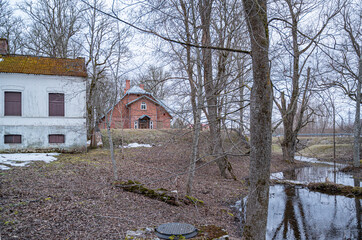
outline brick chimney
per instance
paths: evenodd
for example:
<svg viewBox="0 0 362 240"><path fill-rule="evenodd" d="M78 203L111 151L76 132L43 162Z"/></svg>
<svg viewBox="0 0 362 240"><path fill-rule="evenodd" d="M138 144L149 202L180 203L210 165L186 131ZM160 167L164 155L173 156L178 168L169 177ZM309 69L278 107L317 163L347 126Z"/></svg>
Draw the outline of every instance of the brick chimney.
<svg viewBox="0 0 362 240"><path fill-rule="evenodd" d="M124 90L124 94L126 94L126 93L130 88L130 80L126 80L126 86Z"/></svg>
<svg viewBox="0 0 362 240"><path fill-rule="evenodd" d="M140 84L139 87L144 90L144 84Z"/></svg>
<svg viewBox="0 0 362 240"><path fill-rule="evenodd" d="M0 55L7 55L8 53L8 40L4 38L0 38Z"/></svg>

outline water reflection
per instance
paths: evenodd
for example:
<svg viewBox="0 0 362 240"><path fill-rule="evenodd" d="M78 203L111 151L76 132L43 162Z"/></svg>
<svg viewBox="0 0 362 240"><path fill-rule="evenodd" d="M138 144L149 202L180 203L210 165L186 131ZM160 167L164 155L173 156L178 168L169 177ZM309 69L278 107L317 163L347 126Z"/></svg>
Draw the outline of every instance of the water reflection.
<svg viewBox="0 0 362 240"><path fill-rule="evenodd" d="M338 172L334 172L333 166L323 165L319 166L313 166L295 169L293 170L277 173L270 175L275 179L282 179L291 180L295 182L307 183L314 182L323 182L327 181L336 182L337 184L341 184L351 186L355 186L355 181L353 176L347 173L336 171ZM357 179L361 187L361 181Z"/></svg>
<svg viewBox="0 0 362 240"><path fill-rule="evenodd" d="M362 239L361 210L362 200L357 198L349 198L342 196L334 196L310 191L306 188L295 186L278 185L270 186L269 195L268 213L266 239L339 239ZM307 167L281 173L273 174L272 178L282 179L305 183L316 182L334 181L339 184L354 186L361 186L361 179L358 179L347 173L339 172L334 172L333 166L323 165ZM240 208L241 200L235 205Z"/></svg>
<svg viewBox="0 0 362 240"><path fill-rule="evenodd" d="M355 205L356 213L357 223L358 239L362 239L362 224L361 220L362 216L361 204L361 200L356 198L355 199ZM355 178L355 185L353 186L359 186L361 184L360 180L359 180Z"/></svg>
<svg viewBox="0 0 362 240"><path fill-rule="evenodd" d="M268 212L267 239L361 239L361 223L360 219L361 207L361 200L348 198L341 196L333 196L310 191L303 188L291 186L275 185L270 188L270 195Z"/></svg>

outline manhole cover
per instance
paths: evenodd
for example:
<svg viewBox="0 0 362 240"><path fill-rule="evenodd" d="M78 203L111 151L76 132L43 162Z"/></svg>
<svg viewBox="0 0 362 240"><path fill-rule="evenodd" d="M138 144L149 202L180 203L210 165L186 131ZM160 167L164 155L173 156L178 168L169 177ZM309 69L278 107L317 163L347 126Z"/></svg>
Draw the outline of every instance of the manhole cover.
<svg viewBox="0 0 362 240"><path fill-rule="evenodd" d="M193 237L197 235L197 230L193 225L184 223L165 223L157 227L155 232L157 236L163 239L169 239L169 237L173 236L177 237L178 236L182 236L187 239Z"/></svg>

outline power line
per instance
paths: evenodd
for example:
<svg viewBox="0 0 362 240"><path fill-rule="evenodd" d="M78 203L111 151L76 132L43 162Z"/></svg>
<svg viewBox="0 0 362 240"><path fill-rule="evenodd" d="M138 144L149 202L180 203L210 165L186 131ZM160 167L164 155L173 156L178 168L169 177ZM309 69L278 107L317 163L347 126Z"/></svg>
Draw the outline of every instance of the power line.
<svg viewBox="0 0 362 240"><path fill-rule="evenodd" d="M91 8L107 16L117 20L141 32L151 34L156 36L166 41L178 44L185 46L193 47L203 49L210 49L224 51L242 53L246 54L251 55L251 51L244 50L240 49L236 49L220 47L212 46L201 46L196 44L188 43L187 43L169 38L168 38L157 33L151 30L147 30L137 26L120 18L112 11L113 14L108 13L96 7L91 5L87 2L85 0L81 0L82 2Z"/></svg>

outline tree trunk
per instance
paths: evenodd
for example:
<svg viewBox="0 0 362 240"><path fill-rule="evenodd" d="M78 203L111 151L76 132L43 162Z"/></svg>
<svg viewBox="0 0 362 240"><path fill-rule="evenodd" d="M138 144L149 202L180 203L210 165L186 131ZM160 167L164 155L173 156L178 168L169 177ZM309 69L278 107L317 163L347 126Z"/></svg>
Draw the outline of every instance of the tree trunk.
<svg viewBox="0 0 362 240"><path fill-rule="evenodd" d="M112 118L113 112L113 108L110 113L109 117L109 119L107 114L105 114L105 118L107 127L107 131L108 139L110 147L111 158L113 169L114 179L117 180L118 180L118 174L117 165L115 160L114 149L113 142L110 130Z"/></svg>
<svg viewBox="0 0 362 240"><path fill-rule="evenodd" d="M360 140L361 128L360 115L361 95L361 91L362 71L362 51L361 51L359 59L359 75L357 80L356 101L356 109L354 127L354 136L353 157L353 163L354 167L359 167L360 165Z"/></svg>
<svg viewBox="0 0 362 240"><path fill-rule="evenodd" d="M241 72L238 83L239 91L239 105L240 109L239 116L239 126L240 134L243 135L244 135L244 102L245 98L244 94L245 84L245 63L244 59L240 59L242 60L237 60L238 69L239 67ZM239 62L242 61L241 63Z"/></svg>
<svg viewBox="0 0 362 240"><path fill-rule="evenodd" d="M193 181L195 173L196 162L198 158L199 148L199 139L201 127L200 120L201 112L201 108L199 108L198 110L197 108L197 113L194 117L193 139L192 152L192 154L190 160L189 173L186 191L186 194L190 196L192 195L192 189Z"/></svg>
<svg viewBox="0 0 362 240"><path fill-rule="evenodd" d="M191 103L193 114L194 122L193 131L192 152L190 157L190 161L188 179L186 187L186 194L190 196L192 193L193 180L195 174L196 162L199 156L199 138L201 129L201 111L203 102L202 97L202 82L200 74L194 78L193 65L191 57L191 47L186 45L186 58L187 60L186 65L186 69L191 90L190 96L191 98ZM189 23L189 13L187 9L186 5L184 1L180 1L181 7L183 11L184 17L184 22L186 34L187 43L190 44L191 42L191 35ZM192 12L194 8L193 1L191 2L192 8ZM192 23L194 20L192 17Z"/></svg>
<svg viewBox="0 0 362 240"><path fill-rule="evenodd" d="M216 158L216 162L219 168L222 177L227 178L226 170L230 170L229 171L235 180L235 176L233 175L231 166L227 159L222 147L222 142L220 128L220 120L218 117L218 111L217 90L213 80L212 71L212 53L210 48L202 48L202 64L204 68L204 84L206 96L207 110L207 115L209 123L210 131L210 136L212 147L212 155ZM202 45L206 47L211 46L210 29L211 16L211 12L213 0L200 0L199 5L201 19L202 39Z"/></svg>
<svg viewBox="0 0 362 240"><path fill-rule="evenodd" d="M282 147L283 160L284 160L290 163L294 163L295 156L296 142L287 138L285 138L282 143L281 145Z"/></svg>
<svg viewBox="0 0 362 240"><path fill-rule="evenodd" d="M267 0L243 0L244 8L248 25L249 34L251 42L253 73L253 82L250 107L251 116L250 123L251 144L250 161L250 171L249 176L250 182L249 191L246 209L246 219L244 227L243 235L245 239L265 239L267 216L267 211L269 199L269 186L270 170L271 148L271 136L272 90L269 72L269 63L268 54L269 44L267 18Z"/></svg>
<svg viewBox="0 0 362 240"><path fill-rule="evenodd" d="M296 145L296 135L294 131L293 130L293 124L287 121L293 121L293 119L288 119L290 120L285 120L283 121L284 129L284 136L283 140L281 144L283 156L283 160L292 163L294 162Z"/></svg>

